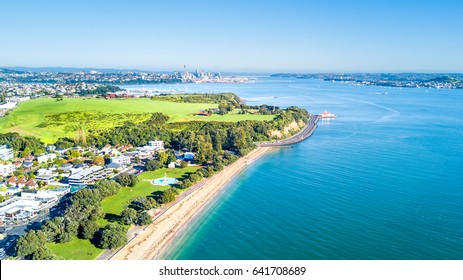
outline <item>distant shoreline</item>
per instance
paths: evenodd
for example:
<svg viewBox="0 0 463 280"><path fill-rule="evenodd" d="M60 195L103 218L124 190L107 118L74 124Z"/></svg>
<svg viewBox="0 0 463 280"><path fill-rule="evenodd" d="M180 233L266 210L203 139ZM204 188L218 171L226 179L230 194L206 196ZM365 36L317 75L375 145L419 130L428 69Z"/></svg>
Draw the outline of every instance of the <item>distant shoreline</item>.
<svg viewBox="0 0 463 280"><path fill-rule="evenodd" d="M201 211L229 182L249 164L251 164L269 152L272 149L268 147L258 147L251 152L246 156L241 158L207 180L203 185L193 192L176 203L160 216L142 232L111 257L110 260L147 260L155 259L162 255L171 244L173 240Z"/></svg>

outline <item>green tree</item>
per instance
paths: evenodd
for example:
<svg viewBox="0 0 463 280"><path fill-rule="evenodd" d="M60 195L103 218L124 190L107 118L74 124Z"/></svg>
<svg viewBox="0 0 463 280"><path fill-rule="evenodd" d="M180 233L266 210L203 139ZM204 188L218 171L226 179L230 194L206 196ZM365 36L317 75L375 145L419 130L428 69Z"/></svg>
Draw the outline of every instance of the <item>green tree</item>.
<svg viewBox="0 0 463 280"><path fill-rule="evenodd" d="M21 157L26 157L31 155L31 149L29 147L25 147L24 149L20 154Z"/></svg>
<svg viewBox="0 0 463 280"><path fill-rule="evenodd" d="M80 153L78 150L71 150L70 153L70 157L72 158L76 158L80 157L81 154Z"/></svg>
<svg viewBox="0 0 463 280"><path fill-rule="evenodd" d="M139 180L137 176L133 174L125 173L120 173L116 178L116 180L120 185L125 186L133 187L134 186L138 183Z"/></svg>
<svg viewBox="0 0 463 280"><path fill-rule="evenodd" d="M153 171L164 167L164 166L161 161L157 160L151 160L147 162L145 166L146 170L151 171Z"/></svg>
<svg viewBox="0 0 463 280"><path fill-rule="evenodd" d="M144 211L137 213L137 219L136 224L139 225L147 225L152 223L152 219L150 215L145 211Z"/></svg>
<svg viewBox="0 0 463 280"><path fill-rule="evenodd" d="M193 183L188 179L184 179L186 180L182 181L181 186L183 189L186 189L192 186Z"/></svg>
<svg viewBox="0 0 463 280"><path fill-rule="evenodd" d="M121 220L124 224L129 225L136 223L137 219L137 211L131 208L126 207L121 213L120 216L121 216Z"/></svg>
<svg viewBox="0 0 463 280"><path fill-rule="evenodd" d="M133 199L132 200L130 204L131 208L142 211L151 209L159 207L159 206L155 199L154 199L150 197L137 197Z"/></svg>
<svg viewBox="0 0 463 280"><path fill-rule="evenodd" d="M46 235L48 243L49 242L54 242L56 237L60 233L61 229L60 226L61 226L63 222L63 218L61 217L54 217L54 218L45 222L42 228L43 231Z"/></svg>
<svg viewBox="0 0 463 280"><path fill-rule="evenodd" d="M60 231L56 237L56 241L59 243L65 243L70 241L75 237L76 237L78 233L79 224L75 221L68 218L65 218L61 227L60 226Z"/></svg>
<svg viewBox="0 0 463 280"><path fill-rule="evenodd" d="M40 247L43 247L47 240L47 238L44 232L42 231L41 231L32 230L27 233L19 238L15 247L17 255L20 256L27 258L30 258L33 253L37 251Z"/></svg>
<svg viewBox="0 0 463 280"><path fill-rule="evenodd" d="M171 202L175 200L176 196L178 193L176 189L174 188L170 188L163 192L161 199L161 201L163 204Z"/></svg>
<svg viewBox="0 0 463 280"><path fill-rule="evenodd" d="M107 197L112 196L118 193L121 187L121 185L117 182L113 180L100 180L95 183L95 189L97 189L102 199Z"/></svg>
<svg viewBox="0 0 463 280"><path fill-rule="evenodd" d="M99 242L99 246L104 249L112 249L117 248L127 243L127 233L123 226L122 226L118 224L111 223L107 225L106 225L102 232Z"/></svg>
<svg viewBox="0 0 463 280"><path fill-rule="evenodd" d="M85 239L92 239L97 231L99 230L99 226L97 222L92 220L85 220L80 223L79 230L79 237Z"/></svg>
<svg viewBox="0 0 463 280"><path fill-rule="evenodd" d="M218 105L219 113L219 114L224 115L228 113L228 109L227 111L228 105L225 103L223 102Z"/></svg>
<svg viewBox="0 0 463 280"><path fill-rule="evenodd" d="M190 175L189 178L191 182L195 183L199 181L200 180L200 176L199 178L198 174L194 173Z"/></svg>
<svg viewBox="0 0 463 280"><path fill-rule="evenodd" d="M165 165L167 163L168 155L164 152L160 152L162 153L159 153L157 157L159 161L159 163L160 161L162 165Z"/></svg>
<svg viewBox="0 0 463 280"><path fill-rule="evenodd" d="M32 255L31 259L34 260L63 260L63 258L59 257L56 255L49 249L44 246L40 246Z"/></svg>
<svg viewBox="0 0 463 280"><path fill-rule="evenodd" d="M99 156L95 156L94 158L93 156L92 163L94 165L103 166L105 163L105 161L103 157Z"/></svg>
<svg viewBox="0 0 463 280"><path fill-rule="evenodd" d="M188 163L186 161L182 160L180 163L180 168L183 168L181 169L188 167Z"/></svg>

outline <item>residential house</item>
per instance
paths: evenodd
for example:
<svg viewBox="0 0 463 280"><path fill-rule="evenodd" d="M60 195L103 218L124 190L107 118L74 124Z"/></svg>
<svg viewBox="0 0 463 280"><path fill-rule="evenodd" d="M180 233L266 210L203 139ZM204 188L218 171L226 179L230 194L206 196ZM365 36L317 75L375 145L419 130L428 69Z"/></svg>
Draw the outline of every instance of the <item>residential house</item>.
<svg viewBox="0 0 463 280"><path fill-rule="evenodd" d="M24 188L27 181L24 177L21 178L16 181L16 186L20 188Z"/></svg>
<svg viewBox="0 0 463 280"><path fill-rule="evenodd" d="M119 156L110 158L110 163L116 163L122 165L130 165L131 161L130 157L122 155L123 156Z"/></svg>
<svg viewBox="0 0 463 280"><path fill-rule="evenodd" d="M46 148L47 152L54 152L56 150L56 146L52 145L48 145Z"/></svg>
<svg viewBox="0 0 463 280"><path fill-rule="evenodd" d="M30 189L36 189L38 186L37 182L34 179L30 179L26 181L25 186Z"/></svg>
<svg viewBox="0 0 463 280"><path fill-rule="evenodd" d="M51 154L47 154L37 157L37 162L39 163L48 162L50 160L54 160L56 158L56 154L52 153Z"/></svg>
<svg viewBox="0 0 463 280"><path fill-rule="evenodd" d="M48 184L50 184L54 182L54 178L59 175L56 171L56 168L52 168L44 169L42 168L37 171L36 180L38 181L42 181Z"/></svg>
<svg viewBox="0 0 463 280"><path fill-rule="evenodd" d="M7 176L16 170L16 166L14 164L8 163L10 164L0 164L0 176Z"/></svg>
<svg viewBox="0 0 463 280"><path fill-rule="evenodd" d="M12 148L11 150L8 145L4 145L0 146L0 160L6 161L10 160L14 157L14 153Z"/></svg>
<svg viewBox="0 0 463 280"><path fill-rule="evenodd" d="M15 187L16 187L16 184L17 180L16 176L13 176L9 177L6 181L7 185L9 185Z"/></svg>
<svg viewBox="0 0 463 280"><path fill-rule="evenodd" d="M111 150L112 149L110 144L106 144L101 150L104 154L108 154Z"/></svg>
<svg viewBox="0 0 463 280"><path fill-rule="evenodd" d="M59 147L61 148L57 148L56 147L55 152L61 155L63 155L69 150L65 148L63 148Z"/></svg>
<svg viewBox="0 0 463 280"><path fill-rule="evenodd" d="M23 162L23 166L25 169L32 168L33 166L33 161L34 157L33 156L29 156L25 158Z"/></svg>
<svg viewBox="0 0 463 280"><path fill-rule="evenodd" d="M160 149L164 149L164 141L159 140L155 140L153 141L148 141L148 146L151 147L156 150Z"/></svg>
<svg viewBox="0 0 463 280"><path fill-rule="evenodd" d="M21 192L21 189L17 187L9 187L5 189L7 190L5 191L0 191L0 195L5 197L6 196L12 196Z"/></svg>
<svg viewBox="0 0 463 280"><path fill-rule="evenodd" d="M124 152L128 150L133 149L133 145L129 144L127 145L126 145L119 147L119 151L122 152Z"/></svg>

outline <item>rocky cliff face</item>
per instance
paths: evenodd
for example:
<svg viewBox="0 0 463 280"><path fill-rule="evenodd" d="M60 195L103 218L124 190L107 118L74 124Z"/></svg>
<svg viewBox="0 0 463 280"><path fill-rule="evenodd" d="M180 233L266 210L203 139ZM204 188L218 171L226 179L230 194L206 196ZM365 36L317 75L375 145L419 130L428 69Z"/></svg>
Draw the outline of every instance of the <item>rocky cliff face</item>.
<svg viewBox="0 0 463 280"><path fill-rule="evenodd" d="M304 127L305 123L301 121L298 124L295 120L288 125L286 126L281 130L272 130L268 132L269 135L274 138L279 138L279 139L288 137L288 136L292 135L298 131L303 127Z"/></svg>

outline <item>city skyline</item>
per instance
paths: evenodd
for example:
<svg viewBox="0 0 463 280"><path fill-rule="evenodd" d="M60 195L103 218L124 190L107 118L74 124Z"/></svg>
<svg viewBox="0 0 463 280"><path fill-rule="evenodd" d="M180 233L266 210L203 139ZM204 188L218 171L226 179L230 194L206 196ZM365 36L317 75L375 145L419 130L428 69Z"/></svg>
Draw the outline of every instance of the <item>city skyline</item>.
<svg viewBox="0 0 463 280"><path fill-rule="evenodd" d="M414 1L404 2L370 3L362 0L352 4L339 1L283 2L249 3L238 1L217 3L210 1L164 3L111 1L67 3L57 1L33 2L24 1L20 3L4 3L5 14L0 20L4 41L0 46L0 59L2 67L61 67L134 69L156 71L169 71L180 70L185 64L190 69L238 72L463 72L463 41L456 31L463 25L463 20L458 14L463 4L456 1L448 1L424 4Z"/></svg>

